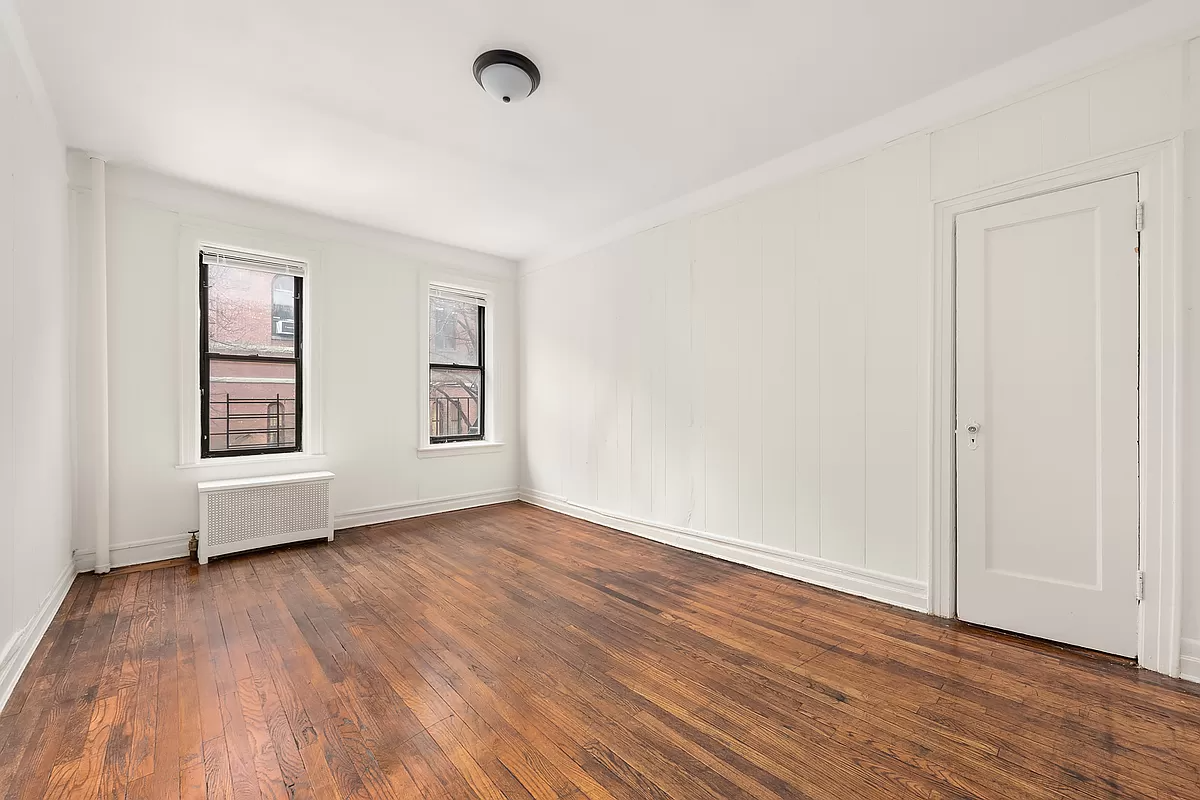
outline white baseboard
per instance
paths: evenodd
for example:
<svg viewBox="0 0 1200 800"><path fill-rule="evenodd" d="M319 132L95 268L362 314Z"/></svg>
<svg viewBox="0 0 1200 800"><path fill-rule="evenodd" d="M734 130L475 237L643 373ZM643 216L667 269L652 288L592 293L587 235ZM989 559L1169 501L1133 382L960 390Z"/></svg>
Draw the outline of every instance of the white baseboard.
<svg viewBox="0 0 1200 800"><path fill-rule="evenodd" d="M1191 639L1183 638L1181 642L1180 677L1187 680L1200 683L1200 639Z"/></svg>
<svg viewBox="0 0 1200 800"><path fill-rule="evenodd" d="M412 501L351 511L334 515L334 526L336 530L391 521L516 500L519 496L516 488L462 494L448 497ZM171 536L113 545L110 549L111 567L117 568L188 556L188 535ZM89 572L95 568L95 550L76 550L75 564L77 572Z"/></svg>
<svg viewBox="0 0 1200 800"><path fill-rule="evenodd" d="M418 500L354 510L334 515L334 526L336 530L381 523L499 503L510 502L518 499L518 491L515 487L506 489L492 490L424 500Z"/></svg>
<svg viewBox="0 0 1200 800"><path fill-rule="evenodd" d="M186 534L177 535L126 543L113 544L110 548L110 560L112 568L129 566L183 557L188 556L188 543L190 536ZM89 572L95 569L95 550L76 550L75 555L76 568L78 572Z"/></svg>
<svg viewBox="0 0 1200 800"><path fill-rule="evenodd" d="M863 568L850 566L815 557L699 531L642 520L569 502L565 499L532 489L520 489L520 500L550 510L683 549L712 556L820 586L918 611L928 611L928 586L925 582L885 574Z"/></svg>
<svg viewBox="0 0 1200 800"><path fill-rule="evenodd" d="M54 586L43 600L34 618L23 628L13 635L0 656L0 711L6 705L20 677L66 596L77 573L74 563L68 563L57 579Z"/></svg>

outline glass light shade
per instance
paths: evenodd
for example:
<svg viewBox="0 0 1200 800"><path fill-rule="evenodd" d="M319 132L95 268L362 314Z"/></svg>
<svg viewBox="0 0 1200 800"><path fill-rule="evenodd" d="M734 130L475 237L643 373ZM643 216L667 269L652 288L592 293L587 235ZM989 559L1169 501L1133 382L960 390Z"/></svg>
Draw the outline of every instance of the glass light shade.
<svg viewBox="0 0 1200 800"><path fill-rule="evenodd" d="M532 82L530 77L524 70L509 64L500 63L487 66L480 74L480 82L487 93L496 99L506 103L517 103L529 96L532 90Z"/></svg>

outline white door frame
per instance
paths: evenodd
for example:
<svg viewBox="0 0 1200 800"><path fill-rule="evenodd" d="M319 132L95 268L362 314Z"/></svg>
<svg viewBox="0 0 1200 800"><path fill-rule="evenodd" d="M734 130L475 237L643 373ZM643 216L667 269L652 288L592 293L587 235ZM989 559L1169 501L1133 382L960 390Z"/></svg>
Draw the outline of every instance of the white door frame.
<svg viewBox="0 0 1200 800"><path fill-rule="evenodd" d="M1139 665L1174 677L1179 675L1182 597L1181 517L1182 485L1181 450L1183 285L1182 280L1182 138L1165 142L934 204L935 252L931 285L930 444L929 612L945 617L955 617L956 580L955 369L955 220L957 215L981 208L1136 172L1139 177L1139 193L1146 210L1141 240L1139 404L1140 557L1146 588L1139 609ZM1130 208L1130 222L1133 226L1135 209Z"/></svg>

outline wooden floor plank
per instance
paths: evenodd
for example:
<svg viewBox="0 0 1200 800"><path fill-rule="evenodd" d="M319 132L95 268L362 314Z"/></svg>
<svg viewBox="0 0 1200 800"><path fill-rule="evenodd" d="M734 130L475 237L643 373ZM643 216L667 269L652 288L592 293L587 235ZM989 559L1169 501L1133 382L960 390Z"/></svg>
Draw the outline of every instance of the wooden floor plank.
<svg viewBox="0 0 1200 800"><path fill-rule="evenodd" d="M77 579L0 717L0 797L174 798L392 798L511 800L761 800L801 798L1200 798L1200 689L1103 657L902 611L664 546L516 503L345 531L334 541L220 559L207 566L176 562Z"/></svg>

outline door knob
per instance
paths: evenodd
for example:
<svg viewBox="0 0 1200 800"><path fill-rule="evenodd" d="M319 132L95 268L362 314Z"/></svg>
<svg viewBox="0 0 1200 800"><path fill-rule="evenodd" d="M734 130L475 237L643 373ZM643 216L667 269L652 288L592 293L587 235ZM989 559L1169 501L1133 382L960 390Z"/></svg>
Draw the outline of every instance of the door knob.
<svg viewBox="0 0 1200 800"><path fill-rule="evenodd" d="M970 420L966 426L965 430L968 436L968 448L975 451L978 447L978 440L981 428L981 426L976 420Z"/></svg>

